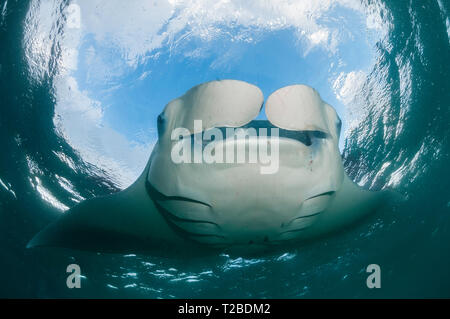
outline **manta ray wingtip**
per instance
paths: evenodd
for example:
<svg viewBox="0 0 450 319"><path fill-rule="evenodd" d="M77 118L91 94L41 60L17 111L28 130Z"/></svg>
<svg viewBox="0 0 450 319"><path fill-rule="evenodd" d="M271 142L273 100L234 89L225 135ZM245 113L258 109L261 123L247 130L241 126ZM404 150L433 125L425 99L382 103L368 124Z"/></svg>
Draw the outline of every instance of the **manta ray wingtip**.
<svg viewBox="0 0 450 319"><path fill-rule="evenodd" d="M46 227L38 233L27 243L26 248L29 249L39 247L45 247L52 246L54 247L59 246L63 243L62 239L63 239L68 235L64 233L64 228L61 228L59 224L60 224L59 219Z"/></svg>
<svg viewBox="0 0 450 319"><path fill-rule="evenodd" d="M26 246L27 250L28 249L45 246L53 246L51 238L53 237L48 230L48 226L30 239Z"/></svg>

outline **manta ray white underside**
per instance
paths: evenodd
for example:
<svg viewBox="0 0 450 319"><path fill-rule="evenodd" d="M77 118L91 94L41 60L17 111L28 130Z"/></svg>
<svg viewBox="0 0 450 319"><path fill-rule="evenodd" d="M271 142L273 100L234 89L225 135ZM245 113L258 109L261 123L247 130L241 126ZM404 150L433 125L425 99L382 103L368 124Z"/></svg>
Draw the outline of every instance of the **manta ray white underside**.
<svg viewBox="0 0 450 319"><path fill-rule="evenodd" d="M261 110L264 99L260 89L246 82L234 80L223 80L204 83L191 89L182 96L168 103L158 119L158 141L142 174L133 185L121 192L104 197L87 200L71 209L29 241L28 247L55 246L96 251L133 251L188 252L219 250L251 252L297 243L329 233L348 225L377 208L384 193L363 190L351 181L344 172L338 145L341 122L333 108L322 100L316 90L304 85L294 85L281 88L270 95L265 105L268 121L253 121ZM238 127L276 127L280 129L279 142L279 168L275 174L260 174L260 163L176 164L171 159L171 150L175 142L170 138L174 128L183 127L193 131L194 120L201 120L203 132L211 128ZM249 152L253 139L243 139L232 143L245 143Z"/></svg>

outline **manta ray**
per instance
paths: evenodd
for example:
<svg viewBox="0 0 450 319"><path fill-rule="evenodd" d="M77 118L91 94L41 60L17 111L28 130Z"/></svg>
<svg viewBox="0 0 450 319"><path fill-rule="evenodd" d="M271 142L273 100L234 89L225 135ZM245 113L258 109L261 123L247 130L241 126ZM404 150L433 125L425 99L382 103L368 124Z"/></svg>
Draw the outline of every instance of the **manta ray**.
<svg viewBox="0 0 450 319"><path fill-rule="evenodd" d="M179 254L186 253L224 251L250 253L299 244L331 233L350 225L377 209L382 202L385 192L375 192L362 189L345 174L338 146L341 122L334 108L322 100L318 92L309 86L298 84L278 89L268 97L265 104L266 120L255 120L261 111L264 103L263 93L259 88L247 82L236 80L217 80L197 85L180 97L169 102L157 119L158 139L145 168L138 179L127 189L111 195L86 200L69 210L32 238L27 247L51 246L93 251L119 252L142 251ZM174 163L170 156L174 145L171 133L175 128L181 127L193 130L194 120L201 120L203 132L213 128L279 128L279 168L274 174L260 174L261 163ZM251 144L259 141L245 138L217 141L217 145L240 143L246 145L247 152L251 152Z"/></svg>

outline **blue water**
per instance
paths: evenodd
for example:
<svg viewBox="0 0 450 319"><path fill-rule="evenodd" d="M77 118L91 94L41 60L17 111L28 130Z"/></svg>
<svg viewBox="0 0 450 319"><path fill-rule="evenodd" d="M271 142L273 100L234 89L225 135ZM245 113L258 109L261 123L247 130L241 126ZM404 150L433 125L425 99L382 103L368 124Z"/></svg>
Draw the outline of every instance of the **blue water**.
<svg viewBox="0 0 450 319"><path fill-rule="evenodd" d="M132 70L117 62L125 53L101 44L99 39L87 34L79 45L78 68L69 72L78 82L78 90L89 93L90 99L102 101L104 116L101 122L76 122L79 114L86 116L88 111L81 109L65 113L61 106L74 98L59 87L64 51L64 12L70 2L49 1L51 11L39 11L38 1L2 1L0 8L0 297L52 297L233 298L295 298L450 297L450 172L449 168L450 104L450 24L449 20L450 4L446 1L362 1L362 8L384 8L379 16L386 32L374 31L375 35L359 32L337 51L313 50L305 56L306 45L292 40L293 30L285 28L265 33L248 26L248 32L259 40L229 47L221 40L202 40L194 37L172 51L161 47L158 58L141 57ZM267 97L270 92L294 82L303 82L317 88L324 98L336 107L347 126L341 143L344 165L349 176L360 185L372 189L392 188L405 196L405 201L391 205L362 222L340 233L298 248L256 258L242 258L220 254L199 258L167 259L149 255L105 254L58 249L27 250L25 246L34 234L82 199L113 193L127 186L143 166L154 142L156 117L165 103L199 82L226 77L235 77L259 85ZM142 144L142 159L106 170L109 162L92 155L92 145L103 145L99 152L109 152L112 144L95 131L105 126ZM345 103L337 99L326 79L330 74L355 70L365 70L364 82L351 95L351 113L344 115ZM80 265L82 273L81 289L67 289L66 284L66 266L73 263ZM372 263L380 265L382 282L381 289L367 289L365 268ZM348 25L365 22L364 15L351 20L348 9L328 10L324 22L343 15ZM100 73L98 61L92 65L85 64L91 46L108 58L101 61L108 74ZM50 31L41 43L30 35L43 35L34 21L43 22ZM206 57L192 60L179 52L195 52L196 47L203 48ZM231 52L239 56L219 66L217 57ZM341 69L321 66L335 59L345 62ZM120 179L121 169L131 171L131 177ZM150 75L143 82L134 81L145 72ZM90 137L102 140L104 144L91 144ZM87 129L87 138L74 136ZM115 92L106 89L120 85Z"/></svg>

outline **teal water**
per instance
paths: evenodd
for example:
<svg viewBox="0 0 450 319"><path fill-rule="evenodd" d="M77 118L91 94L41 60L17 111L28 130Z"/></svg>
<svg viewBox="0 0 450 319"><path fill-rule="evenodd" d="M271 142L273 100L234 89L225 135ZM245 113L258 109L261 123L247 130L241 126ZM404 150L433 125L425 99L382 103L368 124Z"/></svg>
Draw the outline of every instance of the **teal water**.
<svg viewBox="0 0 450 319"><path fill-rule="evenodd" d="M111 172L94 163L63 134L58 124L58 107L62 94L58 89L64 52L58 39L63 37L64 11L69 3L53 1L49 37L45 38L46 50L28 46L27 35L34 34L31 20L40 14L35 1L0 1L0 278L0 297L50 297L237 298L307 298L450 297L450 183L449 156L450 84L449 3L445 1L412 1L363 1L362 6L382 8L381 20L387 31L375 41L368 56L371 63L363 82L353 97L352 112L358 114L359 121L347 129L341 145L345 168L350 177L364 187L372 189L392 188L405 195L406 200L379 212L363 222L338 234L293 250L281 250L275 254L254 258L231 257L223 254L200 258L167 259L154 256L89 253L60 249L27 250L25 246L32 236L78 200L112 193L124 188ZM138 122L143 126L155 122L156 116L167 101L189 88L190 82L201 82L217 75L212 72L190 75L193 69L202 70L202 63L180 60L183 68L156 62L141 63L156 79L150 88L158 92L148 122ZM238 76L259 83L264 92L278 89L284 81L296 81L299 75L280 62L276 64L283 80L244 69ZM66 266L72 263L80 264L83 276L81 289L67 289L66 284ZM372 263L380 265L382 274L382 289L367 289L365 268ZM105 114L112 126L121 117L112 101L116 97L100 89L92 97L111 105L111 113ZM136 107L117 129L124 134L137 122L142 110ZM80 90L94 89L96 82L89 82L86 75L81 74ZM157 84L162 75L179 79L169 91L167 84ZM48 59L30 60L30 54L41 55L48 54ZM146 97L133 95L132 103L139 105ZM331 53L320 57L313 54L306 59L331 59ZM233 75L231 66L217 76ZM309 70L307 78L314 87L313 70ZM129 81L134 75L128 72L120 81ZM113 74L118 68L105 62ZM278 53L267 52L271 62ZM249 67L252 54L242 62ZM118 83L102 78L110 87ZM143 140L155 132L145 130ZM79 67L75 73L85 73L87 68ZM121 94L120 103L127 103L126 95ZM275 35L281 39L287 34L280 31ZM358 53L350 57L356 65ZM88 37L81 46L90 46ZM150 146L142 152L149 155ZM32 61L45 61L44 66ZM221 51L214 43L210 46Z"/></svg>

